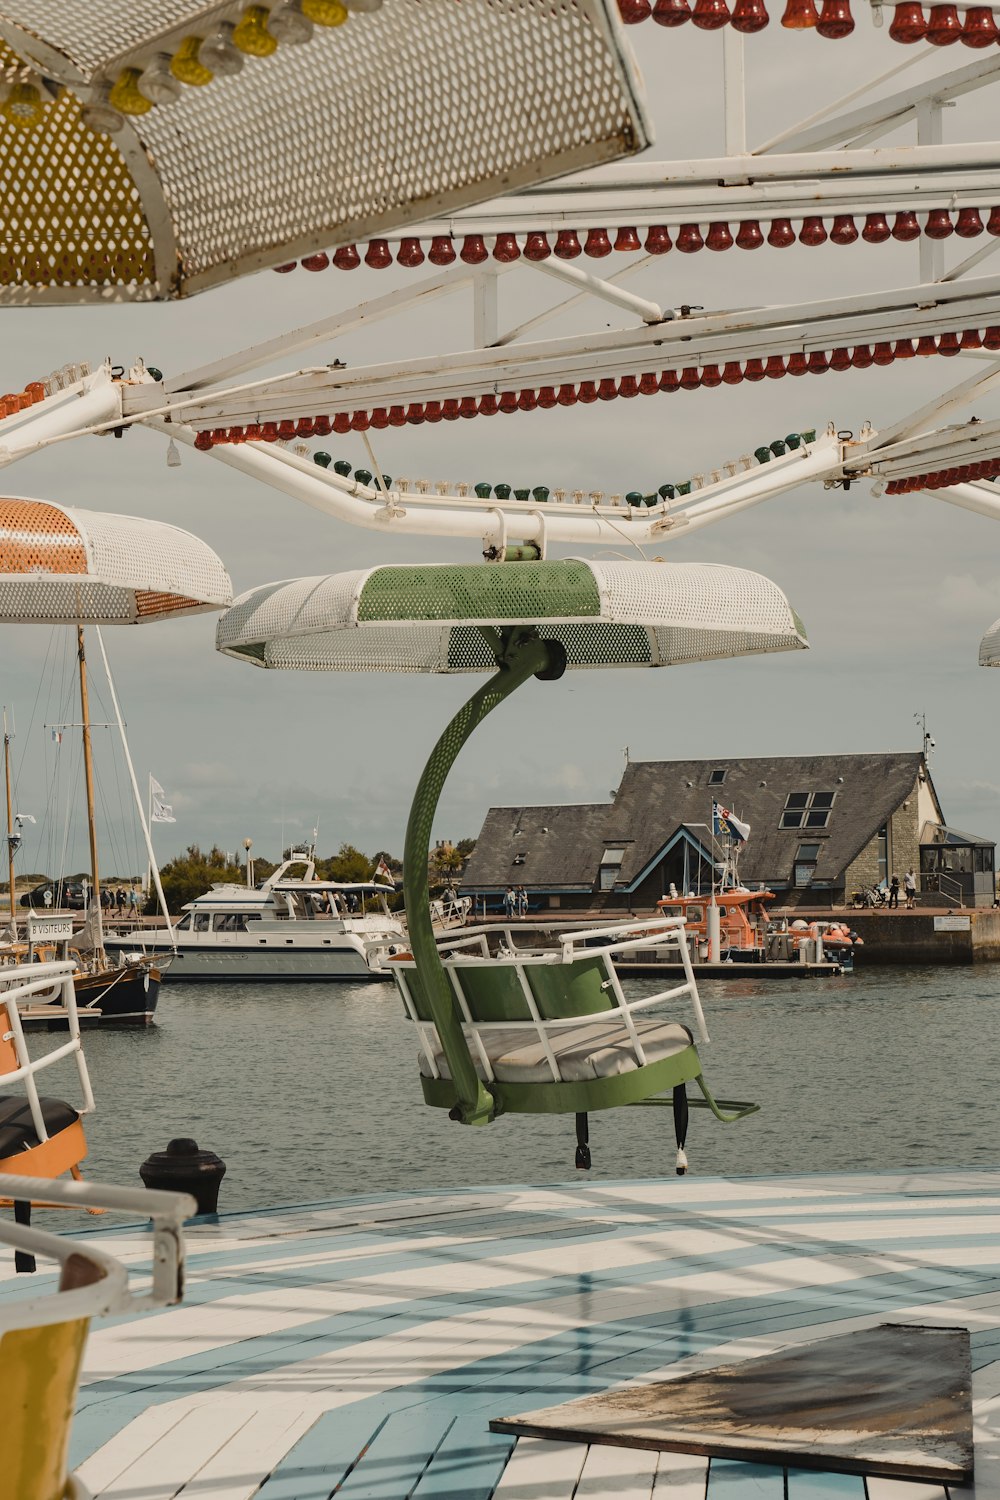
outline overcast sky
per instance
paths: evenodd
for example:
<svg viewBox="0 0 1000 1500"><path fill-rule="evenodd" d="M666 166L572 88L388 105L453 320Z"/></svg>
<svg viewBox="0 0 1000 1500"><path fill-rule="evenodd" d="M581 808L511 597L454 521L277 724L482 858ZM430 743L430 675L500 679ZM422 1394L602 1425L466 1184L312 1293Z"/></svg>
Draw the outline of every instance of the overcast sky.
<svg viewBox="0 0 1000 1500"><path fill-rule="evenodd" d="M434 836L475 836L491 803L604 801L621 776L625 744L633 760L919 749L921 711L937 744L930 768L951 824L1000 840L1000 770L996 767L997 676L977 668L978 639L1000 612L997 525L926 497L873 498L865 483L845 493L810 485L680 542L661 541L649 554L743 565L775 578L806 623L811 651L655 672L580 673L523 688L478 734L449 779ZM317 826L322 854L345 842L400 853L410 794L435 737L476 679L264 673L215 654L213 616L179 622L105 632L141 781L151 770L164 786L178 822L156 828L157 850L165 860L192 842L237 850L247 836L267 856ZM981 365L937 359L874 369L372 434L383 469L394 475L624 492L702 473L771 439L802 428L884 426ZM60 445L7 471L5 492L170 520L203 536L225 559L237 591L271 579L404 560L478 560L469 544L385 538L329 520L185 448L180 469L167 469L163 440L138 429L119 442L107 437ZM144 358L170 374L417 278L420 272L261 274L178 306L3 311L0 385L12 390L68 361ZM628 284L666 304L726 306L793 301L916 281L916 249L858 245L664 257ZM74 750L53 744L44 724L74 719L47 627L7 627L2 696L17 712L18 809L37 815L18 867L55 873L66 836L62 812L43 821L59 756L68 781ZM879 71L907 62L910 54L864 23L848 42L782 33L777 24L748 42L752 144ZM631 30L655 106L658 159L721 153L721 37L646 25ZM429 310L339 342L322 355L359 364L470 344L472 311L459 294ZM507 327L559 295L550 281L520 266L501 281L501 313ZM989 90L946 115L945 140L983 139ZM627 323L604 305L547 324L543 337ZM108 873L139 867L136 838L116 831L103 856ZM360 436L314 444L365 464ZM118 772L102 776L108 826L117 825ZM975 60L959 46L932 59L938 71ZM83 833L69 832L67 869L84 863ZM928 71L904 71L896 88Z"/></svg>

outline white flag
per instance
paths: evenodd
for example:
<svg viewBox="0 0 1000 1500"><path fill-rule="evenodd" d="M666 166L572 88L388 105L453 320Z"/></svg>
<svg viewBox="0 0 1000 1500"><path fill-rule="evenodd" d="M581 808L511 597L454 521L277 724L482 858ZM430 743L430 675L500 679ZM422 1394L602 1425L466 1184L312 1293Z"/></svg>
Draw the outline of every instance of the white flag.
<svg viewBox="0 0 1000 1500"><path fill-rule="evenodd" d="M167 804L162 800L165 795L164 789L151 775L149 780L151 799L151 811L150 820L154 823L175 823L176 819L172 812L172 806Z"/></svg>

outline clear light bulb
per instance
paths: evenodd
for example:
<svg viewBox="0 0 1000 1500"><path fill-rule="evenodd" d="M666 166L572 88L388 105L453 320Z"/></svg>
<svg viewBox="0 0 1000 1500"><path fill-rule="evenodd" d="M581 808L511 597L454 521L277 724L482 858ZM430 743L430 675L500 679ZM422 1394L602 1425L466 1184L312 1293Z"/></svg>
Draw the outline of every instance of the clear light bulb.
<svg viewBox="0 0 1000 1500"><path fill-rule="evenodd" d="M296 45L306 43L312 38L314 29L313 24L303 13L297 0L285 0L271 11L267 28L280 43Z"/></svg>
<svg viewBox="0 0 1000 1500"><path fill-rule="evenodd" d="M154 57L141 73L138 82L139 91L155 105L171 104L179 98L181 91L181 84L171 71L171 58L168 54L160 52Z"/></svg>
<svg viewBox="0 0 1000 1500"><path fill-rule="evenodd" d="M198 53L199 61L212 72L220 76L233 76L239 73L244 65L244 55L232 42L233 22L221 22L217 30L202 43Z"/></svg>
<svg viewBox="0 0 1000 1500"><path fill-rule="evenodd" d="M175 468L181 466L181 458L175 442L171 437L167 450L166 461L168 467Z"/></svg>
<svg viewBox="0 0 1000 1500"><path fill-rule="evenodd" d="M121 130L125 123L124 116L107 103L107 90L105 89L92 101L83 105L81 111L81 122L94 133L105 134L114 134Z"/></svg>

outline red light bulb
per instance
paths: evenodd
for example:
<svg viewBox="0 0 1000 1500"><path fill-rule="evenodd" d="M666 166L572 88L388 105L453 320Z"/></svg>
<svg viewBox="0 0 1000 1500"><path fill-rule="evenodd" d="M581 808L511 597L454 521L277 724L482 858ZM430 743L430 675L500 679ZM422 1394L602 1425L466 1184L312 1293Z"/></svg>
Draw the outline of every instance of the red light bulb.
<svg viewBox="0 0 1000 1500"><path fill-rule="evenodd" d="M831 242L838 245L847 245L855 242L859 236L853 217L849 215L837 215L834 219L830 233Z"/></svg>
<svg viewBox="0 0 1000 1500"><path fill-rule="evenodd" d="M649 18L652 9L650 0L618 0L621 19L626 24L638 24Z"/></svg>
<svg viewBox="0 0 1000 1500"><path fill-rule="evenodd" d="M852 364L850 351L845 347L834 348L831 354L829 364L830 369L837 372L843 372L851 368Z"/></svg>
<svg viewBox="0 0 1000 1500"><path fill-rule="evenodd" d="M744 378L746 381L755 382L763 380L766 372L761 358L751 358L744 364Z"/></svg>
<svg viewBox="0 0 1000 1500"><path fill-rule="evenodd" d="M993 351L1000 350L1000 327L994 326L985 328L982 339L982 348Z"/></svg>
<svg viewBox="0 0 1000 1500"><path fill-rule="evenodd" d="M692 15L689 0L656 0L652 14L653 20L662 26L670 28L679 26L690 20Z"/></svg>
<svg viewBox="0 0 1000 1500"><path fill-rule="evenodd" d="M406 413L402 405L397 404L390 406L388 416L389 426L401 428L406 425Z"/></svg>
<svg viewBox="0 0 1000 1500"><path fill-rule="evenodd" d="M332 429L330 418L326 415L320 415L314 418L314 435L318 437L324 437L329 435ZM250 429L248 426L248 441L254 440L249 435Z"/></svg>
<svg viewBox="0 0 1000 1500"><path fill-rule="evenodd" d="M765 366L765 377L773 379L782 378L786 372L785 361L781 356L773 355L768 357Z"/></svg>
<svg viewBox="0 0 1000 1500"><path fill-rule="evenodd" d="M507 391L502 393L499 399L499 409L502 414L513 414L517 412L518 406L517 393L512 391Z"/></svg>
<svg viewBox="0 0 1000 1500"><path fill-rule="evenodd" d="M471 419L477 416L478 412L476 398L471 396L462 397L459 403L459 414L461 418L467 419Z"/></svg>
<svg viewBox="0 0 1000 1500"><path fill-rule="evenodd" d="M814 216L804 218L798 238L801 243L809 247L816 247L825 243L828 237L822 218Z"/></svg>
<svg viewBox="0 0 1000 1500"><path fill-rule="evenodd" d="M901 0L895 6L893 20L889 28L889 37L899 43L909 44L921 41L926 36L927 24L921 5L914 0Z"/></svg>
<svg viewBox="0 0 1000 1500"><path fill-rule="evenodd" d="M757 220L742 221L739 226L735 241L736 246L744 250L752 250L762 247L764 243L764 236Z"/></svg>
<svg viewBox="0 0 1000 1500"><path fill-rule="evenodd" d="M647 233L644 245L645 252L652 255L666 254L673 248L673 242L666 226L658 225L650 227Z"/></svg>
<svg viewBox="0 0 1000 1500"><path fill-rule="evenodd" d="M483 236L478 233L464 236L462 247L459 253L461 261L467 264L480 264L487 260L489 254Z"/></svg>
<svg viewBox="0 0 1000 1500"><path fill-rule="evenodd" d="M949 237L953 232L953 225L948 211L943 209L934 209L929 212L924 230L924 234L929 238L939 240Z"/></svg>
<svg viewBox="0 0 1000 1500"><path fill-rule="evenodd" d="M411 425L421 425L424 420L424 409L422 403L412 403L407 407L406 416L407 423Z"/></svg>
<svg viewBox="0 0 1000 1500"><path fill-rule="evenodd" d="M894 362L894 352L891 343L884 341L876 343L872 351L873 365L884 368Z"/></svg>
<svg viewBox="0 0 1000 1500"><path fill-rule="evenodd" d="M511 263L520 258L521 253L516 237L513 233L505 232L496 236L493 252L493 258L504 264Z"/></svg>
<svg viewBox="0 0 1000 1500"><path fill-rule="evenodd" d="M310 255L302 258L301 263L302 267L311 272L318 272L326 269L330 263L329 258L325 253L321 252L316 254Z"/></svg>
<svg viewBox="0 0 1000 1500"><path fill-rule="evenodd" d="M982 338L978 331L974 329L964 330L960 342L962 350L973 350L981 348L983 344Z"/></svg>
<svg viewBox="0 0 1000 1500"><path fill-rule="evenodd" d="M717 388L722 382L722 374L717 364L708 364L703 367L701 373L701 384L703 388Z"/></svg>
<svg viewBox="0 0 1000 1500"><path fill-rule="evenodd" d="M261 424L257 423L249 423L245 429L245 441L250 442L261 441ZM320 418L316 418L316 435L327 435L330 430L330 423L329 418L325 417ZM325 424L325 430L321 434L319 425L321 422Z"/></svg>
<svg viewBox="0 0 1000 1500"><path fill-rule="evenodd" d="M577 234L574 230L562 229L557 235L554 252L557 257L568 260L577 258L583 253Z"/></svg>
<svg viewBox="0 0 1000 1500"><path fill-rule="evenodd" d="M681 225L678 232L676 243L677 250L686 253L694 253L701 250L705 245L698 224L687 223Z"/></svg>
<svg viewBox="0 0 1000 1500"><path fill-rule="evenodd" d="M285 442L293 440L295 436L295 424L289 419L282 419L278 425L278 439Z"/></svg>
<svg viewBox="0 0 1000 1500"><path fill-rule="evenodd" d="M725 363L722 373L722 382L728 385L736 385L742 382L744 378L742 369L738 361L729 361Z"/></svg>
<svg viewBox="0 0 1000 1500"><path fill-rule="evenodd" d="M575 386L570 383L560 385L557 395L557 401L560 406L569 407L576 404L577 400L577 395Z"/></svg>
<svg viewBox="0 0 1000 1500"><path fill-rule="evenodd" d="M814 0L787 0L786 8L781 20L781 24L785 29L801 30L814 28L818 21L818 14L815 8Z"/></svg>
<svg viewBox="0 0 1000 1500"><path fill-rule="evenodd" d="M295 422L295 435L304 438L311 438L314 434L315 430L313 417L302 417Z"/></svg>
<svg viewBox="0 0 1000 1500"><path fill-rule="evenodd" d="M803 376L808 373L808 361L806 355L802 352L796 352L789 356L786 363L786 371L788 375L796 377Z"/></svg>
<svg viewBox="0 0 1000 1500"><path fill-rule="evenodd" d="M441 266L453 263L456 258L456 252L450 236L434 236L428 252L428 259L431 264Z"/></svg>
<svg viewBox="0 0 1000 1500"><path fill-rule="evenodd" d="M598 389L598 395L600 400L607 401L615 399L617 395L617 387L614 379L606 377L599 382Z"/></svg>
<svg viewBox="0 0 1000 1500"><path fill-rule="evenodd" d="M210 451L213 445L211 431L206 429L197 432L194 442L195 449L199 451Z"/></svg>
<svg viewBox="0 0 1000 1500"><path fill-rule="evenodd" d="M988 47L997 42L1000 36L993 18L991 8L987 6L971 6L966 11L961 36L962 43L972 48L979 49Z"/></svg>
<svg viewBox="0 0 1000 1500"><path fill-rule="evenodd" d="M639 392L643 395L654 395L658 393L659 387L658 377L654 373L643 373L639 381Z"/></svg>
<svg viewBox="0 0 1000 1500"><path fill-rule="evenodd" d="M790 220L786 218L779 218L772 222L767 238L768 245L775 248L786 248L795 243L796 237L795 232Z"/></svg>
<svg viewBox="0 0 1000 1500"><path fill-rule="evenodd" d="M546 235L542 232L532 231L527 234L524 252L525 259L537 262L549 258L552 252Z"/></svg>
<svg viewBox="0 0 1000 1500"><path fill-rule="evenodd" d="M333 432L339 435L344 435L351 431L351 421L350 414L344 412L340 412L334 415L332 424ZM262 428L262 440L264 435Z"/></svg>
<svg viewBox="0 0 1000 1500"><path fill-rule="evenodd" d="M869 346L863 345L854 347L852 355L852 364L855 369L865 369L870 367L873 361L872 352Z"/></svg>
<svg viewBox="0 0 1000 1500"><path fill-rule="evenodd" d="M551 386L541 386L537 393L537 404L540 409L546 410L551 409L558 404L558 399L556 393L555 388Z"/></svg>
<svg viewBox="0 0 1000 1500"><path fill-rule="evenodd" d="M586 404L590 404L594 402L598 399L598 393L596 385L592 380L586 380L580 383L577 394L577 398L580 403Z"/></svg>
<svg viewBox="0 0 1000 1500"><path fill-rule="evenodd" d="M878 212L868 214L861 232L861 236L864 241L872 244L885 242L891 235L891 230L885 214Z"/></svg>
<svg viewBox="0 0 1000 1500"><path fill-rule="evenodd" d="M947 357L957 356L961 351L961 347L958 334L954 332L948 332L941 335L938 341L938 353Z"/></svg>
<svg viewBox="0 0 1000 1500"><path fill-rule="evenodd" d="M370 424L367 411L355 411L351 416L351 430L358 432L368 431ZM279 424L279 437L284 438L285 434L281 431L281 427L285 424Z"/></svg>
<svg viewBox="0 0 1000 1500"><path fill-rule="evenodd" d="M728 224L722 223L713 223L709 227L705 240L706 247L714 251L722 251L731 248L734 243Z"/></svg>
<svg viewBox="0 0 1000 1500"><path fill-rule="evenodd" d="M921 231L915 212L909 210L897 212L891 231L892 237L899 242L909 242L919 238Z"/></svg>
<svg viewBox="0 0 1000 1500"><path fill-rule="evenodd" d="M738 0L733 10L731 24L734 31L744 34L755 34L766 28L769 23L769 16L763 0Z"/></svg>
<svg viewBox="0 0 1000 1500"><path fill-rule="evenodd" d="M332 258L332 265L340 270L352 270L358 268L361 263L361 258L355 244L338 247Z"/></svg>
<svg viewBox="0 0 1000 1500"><path fill-rule="evenodd" d="M962 238L973 238L983 233L984 227L982 219L978 209L973 207L960 209L955 224L955 234Z"/></svg>
<svg viewBox="0 0 1000 1500"><path fill-rule="evenodd" d="M411 237L404 237L400 243L396 257L397 263L407 268L416 268L424 262L425 258L419 239Z"/></svg>
<svg viewBox="0 0 1000 1500"><path fill-rule="evenodd" d="M425 403L424 408L424 420L429 423L436 423L442 421L442 407L440 402L435 400Z"/></svg>
<svg viewBox="0 0 1000 1500"><path fill-rule="evenodd" d="M680 389L680 378L675 370L666 370L661 373L660 382L660 390L666 393L674 393Z"/></svg>
<svg viewBox="0 0 1000 1500"><path fill-rule="evenodd" d="M594 258L602 258L612 253L612 246L607 229L590 229L587 234L584 246L584 253L588 256Z"/></svg>
<svg viewBox="0 0 1000 1500"><path fill-rule="evenodd" d="M493 393L487 393L481 397L478 403L478 411L480 415L489 416L497 414L499 409L497 398Z"/></svg>
<svg viewBox="0 0 1000 1500"><path fill-rule="evenodd" d="M962 25L955 4L932 5L926 33L926 40L934 46L946 46L957 42L962 34Z"/></svg>
<svg viewBox="0 0 1000 1500"><path fill-rule="evenodd" d="M895 342L893 352L896 360L909 359L915 357L916 350L911 339L902 339Z"/></svg>
<svg viewBox="0 0 1000 1500"><path fill-rule="evenodd" d="M370 424L371 428L381 431L389 427L389 417L386 408L382 407L378 407L373 409L370 415Z"/></svg>
<svg viewBox="0 0 1000 1500"><path fill-rule="evenodd" d="M374 239L369 242L364 259L369 268L382 269L389 267L392 263L392 255L388 242L384 239Z"/></svg>
<svg viewBox="0 0 1000 1500"><path fill-rule="evenodd" d="M642 247L642 243L635 227L623 227L618 230L616 236L613 247L616 252L638 252Z"/></svg>
<svg viewBox="0 0 1000 1500"><path fill-rule="evenodd" d="M695 27L709 31L714 31L726 25L732 19L726 0L696 0L691 19Z"/></svg>
<svg viewBox="0 0 1000 1500"><path fill-rule="evenodd" d="M682 369L680 380L680 388L687 391L692 391L698 389L701 383L699 371L696 367L686 367Z"/></svg>
<svg viewBox="0 0 1000 1500"><path fill-rule="evenodd" d="M824 0L816 27L817 33L827 39L842 39L850 35L855 30L855 23L851 12L849 0Z"/></svg>
<svg viewBox="0 0 1000 1500"><path fill-rule="evenodd" d="M298 262L294 261L272 267L272 270L280 274L287 274L297 268Z"/></svg>
<svg viewBox="0 0 1000 1500"><path fill-rule="evenodd" d="M639 394L638 382L637 378L631 375L626 375L621 378L619 385L619 395L624 398L633 398Z"/></svg>
<svg viewBox="0 0 1000 1500"><path fill-rule="evenodd" d="M534 389L524 389L519 393L518 404L519 410L526 412L535 410L538 404Z"/></svg>
<svg viewBox="0 0 1000 1500"><path fill-rule="evenodd" d="M916 348L916 355L923 357L928 357L936 353L936 346L935 339L931 336L921 336L918 340Z"/></svg>
<svg viewBox="0 0 1000 1500"><path fill-rule="evenodd" d="M993 207L990 211L989 217L985 226L988 233L994 236L1000 236L1000 207Z"/></svg>

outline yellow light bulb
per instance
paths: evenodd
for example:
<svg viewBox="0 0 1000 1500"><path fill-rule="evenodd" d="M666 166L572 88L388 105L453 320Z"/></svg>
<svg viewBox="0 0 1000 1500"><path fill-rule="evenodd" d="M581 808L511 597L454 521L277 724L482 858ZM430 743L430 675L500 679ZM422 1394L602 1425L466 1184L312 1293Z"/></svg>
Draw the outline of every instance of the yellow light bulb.
<svg viewBox="0 0 1000 1500"><path fill-rule="evenodd" d="M216 75L199 60L199 50L202 44L203 38L196 36L188 36L183 39L170 64L170 71L180 82L192 86L204 86L211 82Z"/></svg>
<svg viewBox="0 0 1000 1500"><path fill-rule="evenodd" d="M108 101L112 107L123 114L136 116L144 114L152 108L152 103L139 91L138 82L140 71L136 68L130 67L124 69L115 82L109 92Z"/></svg>
<svg viewBox="0 0 1000 1500"><path fill-rule="evenodd" d="M278 41L267 28L269 9L260 5L251 5L244 12L232 33L232 41L237 48L248 55L261 57L271 55L277 50Z"/></svg>
<svg viewBox="0 0 1000 1500"><path fill-rule="evenodd" d="M348 11L340 0L302 0L302 13L316 24L327 27L333 27L343 24L348 18Z"/></svg>
<svg viewBox="0 0 1000 1500"><path fill-rule="evenodd" d="M41 95L37 87L33 84L21 82L12 85L0 109L0 113L7 122L21 129L31 129L41 121L44 111Z"/></svg>

